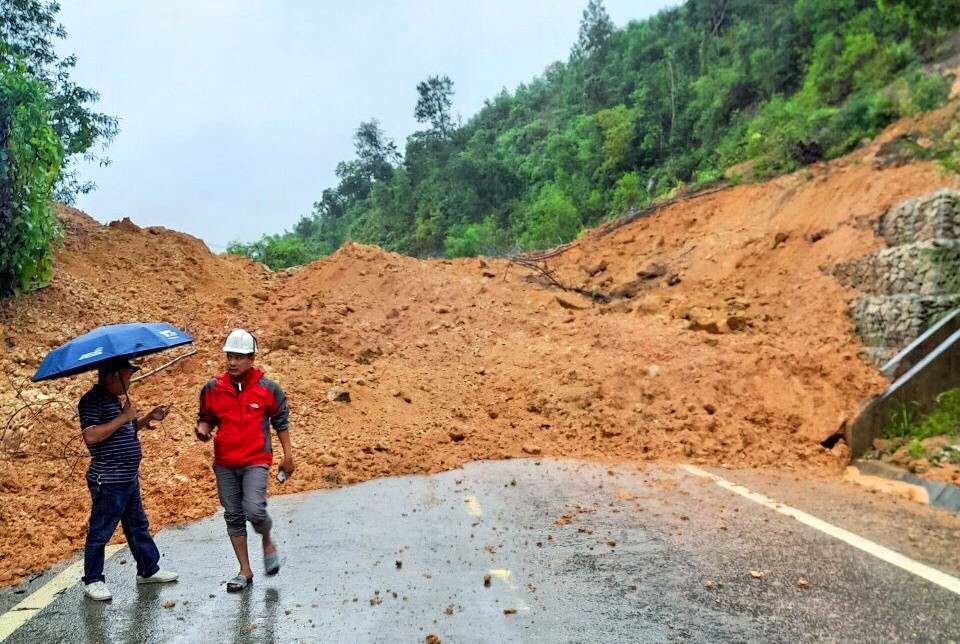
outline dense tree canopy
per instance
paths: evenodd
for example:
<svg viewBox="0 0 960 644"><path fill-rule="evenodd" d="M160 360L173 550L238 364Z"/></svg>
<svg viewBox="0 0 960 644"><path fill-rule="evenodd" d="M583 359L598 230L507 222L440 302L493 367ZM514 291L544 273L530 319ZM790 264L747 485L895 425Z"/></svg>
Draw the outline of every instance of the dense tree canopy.
<svg viewBox="0 0 960 644"><path fill-rule="evenodd" d="M69 163L79 155L97 159L91 152L94 147L106 145L116 133L116 119L93 111L89 106L98 100L96 92L78 86L69 78L76 61L72 56L60 59L55 52L55 40L65 38L65 30L56 20L59 4L34 0L0 0L0 297L43 286L52 274L52 246L59 238L58 223L51 209L50 197L70 202L77 193L92 189L92 184L81 184Z"/></svg>
<svg viewBox="0 0 960 644"><path fill-rule="evenodd" d="M502 91L464 124L454 124L450 117L454 86L447 76L433 76L419 84L414 115L429 128L408 137L403 156L373 153L385 138L379 128L362 123L357 136L374 142L371 148L357 146L357 158L338 167L339 185L324 190L312 213L288 233L264 238L260 244L300 244L310 258L331 252L348 238L416 256L498 254L568 242L585 227L671 194L680 187L717 181L729 167L744 168L739 179L764 178L818 158L840 156L899 117L934 107L947 98L948 81L921 69L948 27L958 24L957 0L767 0L694 0L618 30L599 0L589 0L568 60L550 64L541 75L511 92ZM929 7L953 14L930 21Z"/></svg>
<svg viewBox="0 0 960 644"><path fill-rule="evenodd" d="M69 77L76 60L72 57L58 58L54 46L55 41L67 35L55 18L60 8L57 3L34 0L0 0L0 297L27 291L44 285L52 275L53 247L60 237L59 225L49 203L52 196L68 202L79 192L90 190L93 185L80 183L69 162L78 155L88 155L95 144L105 145L116 133L116 119L93 111L88 107L98 99L96 92L77 86Z"/></svg>
<svg viewBox="0 0 960 644"><path fill-rule="evenodd" d="M65 156L56 185L56 198L70 204L77 194L88 192L95 187L92 183L80 181L77 174L72 168L72 162L80 156L106 164L110 162L107 158L93 151L104 149L117 133L117 118L95 111L90 107L99 100L98 92L76 85L69 76L76 63L74 55L58 58L55 49L56 41L66 38L66 30L55 18L60 8L58 2L42 2L38 0L0 0L0 54L10 65L16 61L24 66L27 75L45 84L51 123L60 139Z"/></svg>

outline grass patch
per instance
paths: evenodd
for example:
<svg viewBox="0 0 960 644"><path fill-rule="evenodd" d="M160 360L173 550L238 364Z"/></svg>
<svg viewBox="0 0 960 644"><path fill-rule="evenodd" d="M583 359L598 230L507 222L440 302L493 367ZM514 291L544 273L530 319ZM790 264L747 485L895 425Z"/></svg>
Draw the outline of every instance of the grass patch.
<svg viewBox="0 0 960 644"><path fill-rule="evenodd" d="M900 439L900 444L910 442L913 453L915 443L919 447L920 441L935 436L956 435L960 426L960 388L953 388L940 393L937 397L932 410L923 416L916 413L916 403L901 403L891 414L883 437L889 439Z"/></svg>

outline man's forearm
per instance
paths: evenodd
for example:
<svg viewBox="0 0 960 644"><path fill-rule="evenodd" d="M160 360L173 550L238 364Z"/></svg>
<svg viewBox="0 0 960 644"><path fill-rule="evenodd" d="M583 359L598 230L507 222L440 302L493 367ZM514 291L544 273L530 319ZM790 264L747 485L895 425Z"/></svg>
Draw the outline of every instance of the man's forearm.
<svg viewBox="0 0 960 644"><path fill-rule="evenodd" d="M284 457L292 457L292 446L291 441L289 435L289 430L286 430L278 432L278 437L284 452Z"/></svg>
<svg viewBox="0 0 960 644"><path fill-rule="evenodd" d="M128 421L123 419L122 415L106 423L85 428L82 433L85 443L89 445L95 444L107 439L118 429Z"/></svg>

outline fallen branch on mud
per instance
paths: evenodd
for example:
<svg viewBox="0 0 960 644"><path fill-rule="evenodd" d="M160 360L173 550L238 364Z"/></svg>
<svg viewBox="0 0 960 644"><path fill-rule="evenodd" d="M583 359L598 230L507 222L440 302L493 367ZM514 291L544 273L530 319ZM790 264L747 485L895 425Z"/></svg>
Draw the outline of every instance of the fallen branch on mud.
<svg viewBox="0 0 960 644"><path fill-rule="evenodd" d="M15 432L14 422L23 410L29 410L33 418L33 427L40 426L44 422L37 413L36 408L54 404L64 405L72 414L71 420L76 417L76 412L72 405L62 400L54 399L32 403L26 403L12 413L9 417L0 437L0 451L6 458L15 459L24 459L32 454L19 448L24 438ZM48 461L65 460L86 457L86 452L70 448L79 435L71 435L61 446L60 454L42 454L38 453L33 455Z"/></svg>
<svg viewBox="0 0 960 644"><path fill-rule="evenodd" d="M75 474L79 465L88 461L91 455L85 447L80 431L65 433L59 430L59 420L69 425L78 418L77 408L72 402L57 398L29 401L24 396L24 382L18 383L7 373L11 389L21 404L8 416L0 429L0 460L38 460L44 462L65 462L64 466L52 467L44 466L50 479L60 479L60 483L53 491L58 492L69 482L75 481ZM164 369L197 352L193 350L140 377L140 379ZM51 406L59 406L64 412L53 412L53 418L49 415L41 416L40 411ZM175 449L167 454L160 454L159 458L168 458L176 454ZM25 442L31 444L31 449L22 449ZM34 437L33 432L38 430L41 434ZM21 420L28 413L30 418Z"/></svg>
<svg viewBox="0 0 960 644"><path fill-rule="evenodd" d="M606 303L617 298L616 294L608 295L599 291L570 286L561 281L549 267L547 260L557 256L578 245L579 239L559 246L541 251L532 251L507 257L509 264L516 264L539 274L550 284L566 292L574 292L586 296L595 301ZM590 233L593 238L601 238L642 217L647 216L675 203L694 199L723 190L730 186L728 182L724 181L717 185L682 193L671 199L637 210L631 210L616 219L601 226ZM692 245L681 253L680 258L689 253L697 245Z"/></svg>
<svg viewBox="0 0 960 644"><path fill-rule="evenodd" d="M20 448L23 439L15 425L23 412L29 412L31 419L30 424L34 427L41 427L45 425L45 420L39 416L38 410L51 405L61 405L67 412L67 422L73 422L77 417L78 413L74 404L68 401L56 398L34 401L29 401L23 397L24 386L15 382L11 376L7 374L11 389L22 404L8 416L0 433L0 455L10 459L21 459L33 456L49 461L75 459L70 472L74 470L78 460L90 456L85 450L77 448L83 443L79 440L80 434L71 434L65 442L52 448L60 453L40 453L32 454ZM150 371L131 379L131 383L142 380L172 366L178 362L197 353L195 348Z"/></svg>
<svg viewBox="0 0 960 644"><path fill-rule="evenodd" d="M6 459L23 459L32 456L48 461L73 461L67 479L73 473L80 459L88 457L87 451L77 449L79 434L72 434L64 441L54 446L46 453L31 453L20 448L24 437L18 431L15 425L22 412L30 412L32 427L43 427L47 422L39 415L38 410L51 405L59 405L69 412L69 422L75 419L77 415L76 407L71 402L54 398L30 402L23 397L23 385L15 383L12 377L7 374L10 385L21 405L8 416L0 435L0 452Z"/></svg>
<svg viewBox="0 0 960 644"><path fill-rule="evenodd" d="M508 258L509 262L531 270L543 277L548 283L566 292L574 292L586 296L593 300L605 303L610 301L610 297L602 292L567 285L557 277L556 273L550 269L547 260L569 249L573 244L569 244L541 253L528 253Z"/></svg>

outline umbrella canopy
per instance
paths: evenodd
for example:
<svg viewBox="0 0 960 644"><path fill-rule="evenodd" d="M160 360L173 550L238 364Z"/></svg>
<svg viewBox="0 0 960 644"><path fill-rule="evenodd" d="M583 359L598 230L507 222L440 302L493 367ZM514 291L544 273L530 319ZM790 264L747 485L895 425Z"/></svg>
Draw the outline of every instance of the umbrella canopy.
<svg viewBox="0 0 960 644"><path fill-rule="evenodd" d="M130 323L103 326L71 340L47 354L32 378L34 382L49 379L74 375L95 369L104 363L117 358L131 358L153 353L177 346L194 342L193 338L186 333L166 323Z"/></svg>

